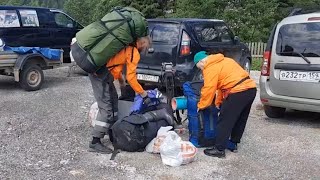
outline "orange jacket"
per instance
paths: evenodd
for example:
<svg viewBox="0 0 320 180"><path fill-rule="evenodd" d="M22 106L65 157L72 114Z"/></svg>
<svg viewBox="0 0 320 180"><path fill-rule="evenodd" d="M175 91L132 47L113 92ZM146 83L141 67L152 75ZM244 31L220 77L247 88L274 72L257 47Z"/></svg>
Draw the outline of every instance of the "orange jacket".
<svg viewBox="0 0 320 180"><path fill-rule="evenodd" d="M255 81L251 79L248 79L233 88L231 88L244 78L250 74L242 68L239 64L232 59L224 57L224 55L220 54L215 55L209 55L205 63L203 71L204 85L201 90L201 97L198 106L199 109L203 109L210 106L212 103L216 93L217 93L217 97L215 103L216 106L220 106L223 100L223 96L221 90L231 89L230 93L235 93L244 91L248 89L256 87Z"/></svg>
<svg viewBox="0 0 320 180"><path fill-rule="evenodd" d="M144 92L144 90L140 84L138 83L136 75L136 70L138 63L140 60L140 54L137 48L132 46L129 46L123 49L109 60L106 66L109 70L113 76L115 80L122 79L122 73L124 65L126 65L126 78L129 84L133 89L136 93L140 94Z"/></svg>

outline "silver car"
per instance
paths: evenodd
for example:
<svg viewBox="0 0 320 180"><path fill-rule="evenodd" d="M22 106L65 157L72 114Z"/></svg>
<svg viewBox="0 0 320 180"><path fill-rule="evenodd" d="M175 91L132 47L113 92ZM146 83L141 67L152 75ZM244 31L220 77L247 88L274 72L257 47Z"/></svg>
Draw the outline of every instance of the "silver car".
<svg viewBox="0 0 320 180"><path fill-rule="evenodd" d="M275 118L284 116L286 109L291 109L303 111L320 112L320 13L308 13L310 14L294 15L284 19L274 27L268 42L268 46L264 54L264 59L261 71L260 83L261 95L260 93L261 102L263 103L265 112L268 117Z"/></svg>

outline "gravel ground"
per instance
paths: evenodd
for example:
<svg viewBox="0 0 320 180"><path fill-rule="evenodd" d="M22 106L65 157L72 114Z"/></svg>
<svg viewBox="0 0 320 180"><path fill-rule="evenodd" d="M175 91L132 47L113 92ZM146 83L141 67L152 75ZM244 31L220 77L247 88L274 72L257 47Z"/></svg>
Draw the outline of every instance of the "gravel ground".
<svg viewBox="0 0 320 180"><path fill-rule="evenodd" d="M288 113L285 119L270 119L265 116L257 97L253 106L245 133L237 154L227 151L227 159L218 159L205 156L200 148L195 162L181 167L169 167L162 164L160 156L146 153L130 153L122 152L118 154L115 161L110 161L110 155L103 155L87 152L90 135L90 129L87 119L87 113L94 100L88 77L80 76L67 77L67 68L46 71L45 76L46 80L42 89L35 92L25 92L14 82L12 77L0 76L0 179L132 179L262 179L320 179L320 114L293 111ZM253 72L253 76L257 77L258 72ZM106 139L105 143L110 144Z"/></svg>

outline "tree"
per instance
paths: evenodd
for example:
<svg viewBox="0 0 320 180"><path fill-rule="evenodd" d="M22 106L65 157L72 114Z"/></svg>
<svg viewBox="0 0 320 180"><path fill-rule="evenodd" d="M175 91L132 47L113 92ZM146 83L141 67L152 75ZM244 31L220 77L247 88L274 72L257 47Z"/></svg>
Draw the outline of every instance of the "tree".
<svg viewBox="0 0 320 180"><path fill-rule="evenodd" d="M166 4L166 1L148 0L122 0L122 2L121 4L125 6L131 6L142 12L146 17L147 18L154 18L162 16L165 14L164 9L167 9L163 6Z"/></svg>
<svg viewBox="0 0 320 180"><path fill-rule="evenodd" d="M0 0L0 5L36 6L62 9L62 8L83 25L86 25L101 18L110 11L111 8L117 6L132 6L139 10L148 18L165 17L196 18L215 18L225 20L230 26L236 35L238 35L242 40L249 41L266 41L269 35L271 29L276 22L281 20L285 17L295 8L308 8L319 9L320 5L320 0ZM167 14L167 10L173 10L173 13Z"/></svg>
<svg viewBox="0 0 320 180"><path fill-rule="evenodd" d="M85 0L68 0L64 5L64 10L68 13L79 22L79 23L83 25L87 25L91 23L93 20L93 16L96 5L94 2L97 2L97 0L91 0L93 1Z"/></svg>

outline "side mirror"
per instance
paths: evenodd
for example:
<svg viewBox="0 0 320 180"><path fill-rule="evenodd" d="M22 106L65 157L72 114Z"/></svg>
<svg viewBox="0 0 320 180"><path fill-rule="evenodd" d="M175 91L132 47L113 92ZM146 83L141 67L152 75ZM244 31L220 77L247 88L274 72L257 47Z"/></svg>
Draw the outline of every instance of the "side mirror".
<svg viewBox="0 0 320 180"><path fill-rule="evenodd" d="M5 45L4 41L0 38L0 51L4 51L4 47Z"/></svg>
<svg viewBox="0 0 320 180"><path fill-rule="evenodd" d="M3 47L4 45L4 43L2 39L0 37L0 47Z"/></svg>
<svg viewBox="0 0 320 180"><path fill-rule="evenodd" d="M237 36L234 37L234 42L235 44L239 44L240 42L240 38Z"/></svg>
<svg viewBox="0 0 320 180"><path fill-rule="evenodd" d="M73 28L74 27L73 24L69 23L70 24L67 24L68 29L69 28Z"/></svg>

